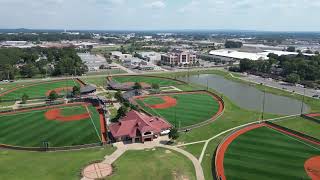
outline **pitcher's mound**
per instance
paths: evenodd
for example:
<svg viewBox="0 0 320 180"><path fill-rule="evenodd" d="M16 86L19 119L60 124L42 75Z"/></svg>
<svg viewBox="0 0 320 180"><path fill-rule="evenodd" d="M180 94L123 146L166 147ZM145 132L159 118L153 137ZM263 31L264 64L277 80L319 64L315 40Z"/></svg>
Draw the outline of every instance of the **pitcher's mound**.
<svg viewBox="0 0 320 180"><path fill-rule="evenodd" d="M306 171L309 176L312 180L320 180L320 156L316 156L314 157L313 157L307 160L304 165Z"/></svg>
<svg viewBox="0 0 320 180"><path fill-rule="evenodd" d="M112 166L110 164L100 163L96 163L89 165L83 170L82 175L87 178L90 179L94 180L95 179L99 179L103 178L112 174Z"/></svg>

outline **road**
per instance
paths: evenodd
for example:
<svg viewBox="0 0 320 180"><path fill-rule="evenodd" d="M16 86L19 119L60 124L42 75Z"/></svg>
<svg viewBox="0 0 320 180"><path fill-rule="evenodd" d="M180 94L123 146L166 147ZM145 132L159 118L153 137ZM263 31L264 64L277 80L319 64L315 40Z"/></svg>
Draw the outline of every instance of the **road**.
<svg viewBox="0 0 320 180"><path fill-rule="evenodd" d="M70 76L52 77L44 78L26 79L20 79L14 81L16 82L34 82L43 81L64 79L83 78L92 78L105 77L109 75L107 74L103 74L99 75L92 75L74 76ZM220 67L215 67L213 68L195 68L188 70L190 69L178 69L170 70L171 74L173 72L183 72L194 71L207 70L211 70L224 69ZM116 74L117 75L140 75L147 74L151 75L154 74L154 75L166 73L164 71L154 72L141 72L139 73L131 71L130 73ZM0 84L7 84L9 83L0 82Z"/></svg>
<svg viewBox="0 0 320 180"><path fill-rule="evenodd" d="M272 79L266 78L261 77L252 75L248 75L248 76L241 77L240 79L247 81L254 82L252 83L262 84L271 87L284 90L289 92L293 92L302 95L304 95L304 89L305 91L305 96L311 97L315 95L319 95L320 97L320 90L317 90L309 88L299 87L301 86L286 85L286 83L282 82L278 82ZM237 78L236 76L235 78Z"/></svg>

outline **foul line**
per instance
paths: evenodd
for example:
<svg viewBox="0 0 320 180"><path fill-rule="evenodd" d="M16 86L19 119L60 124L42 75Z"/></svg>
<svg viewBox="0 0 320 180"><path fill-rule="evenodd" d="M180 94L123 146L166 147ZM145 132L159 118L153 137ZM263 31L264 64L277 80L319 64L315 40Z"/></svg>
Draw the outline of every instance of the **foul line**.
<svg viewBox="0 0 320 180"><path fill-rule="evenodd" d="M84 107L86 108L88 115L89 113L90 120L91 118L91 122L93 125L95 130L100 141L102 142L102 139L99 134L100 134L95 125L90 112L87 106Z"/></svg>
<svg viewBox="0 0 320 180"><path fill-rule="evenodd" d="M283 133L272 128L268 128L271 129L276 132L280 134L284 135L292 139L305 145L315 149L318 150L320 150L320 148L315 147L310 144L309 144L298 139L285 133Z"/></svg>

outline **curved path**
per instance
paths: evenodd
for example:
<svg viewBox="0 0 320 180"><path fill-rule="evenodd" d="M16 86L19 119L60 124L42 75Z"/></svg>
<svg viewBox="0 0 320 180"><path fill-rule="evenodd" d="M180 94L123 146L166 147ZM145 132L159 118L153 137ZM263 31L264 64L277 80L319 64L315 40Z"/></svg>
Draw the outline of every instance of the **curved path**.
<svg viewBox="0 0 320 180"><path fill-rule="evenodd" d="M134 143L132 144L125 144L122 142L114 143L114 146L118 147L117 148L117 150L110 155L109 156L105 156L105 158L101 163L103 164L110 165L116 161L120 156L128 150L140 150L153 148L157 147L169 149L178 152L182 154L186 157L192 162L195 169L196 175L196 179L199 180L205 180L203 170L201 164L198 159L196 159L193 155L186 151L182 149L172 146L162 144L168 141L168 139L163 139L163 137L159 137L159 138L152 142L146 142L143 144ZM85 176L81 179L83 180L94 180L83 174Z"/></svg>

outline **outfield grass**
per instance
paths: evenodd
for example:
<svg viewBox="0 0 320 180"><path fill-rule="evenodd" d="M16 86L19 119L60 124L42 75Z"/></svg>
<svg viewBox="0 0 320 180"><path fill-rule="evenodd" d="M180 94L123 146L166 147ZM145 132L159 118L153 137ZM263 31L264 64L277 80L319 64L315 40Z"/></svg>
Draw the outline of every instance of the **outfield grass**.
<svg viewBox="0 0 320 180"><path fill-rule="evenodd" d="M146 83L151 85L152 84L160 84L158 85L162 87L165 86L173 86L181 84L181 82L173 80L163 78L159 77L155 77L139 76L116 76L112 77L112 81L113 80L120 83L133 82L137 82L142 83L140 82Z"/></svg>
<svg viewBox="0 0 320 180"><path fill-rule="evenodd" d="M94 106L89 106L89 111L90 110L93 121L89 118L84 120L65 122L63 122L52 120L47 120L43 114L48 110L39 110L27 112L23 112L15 114L9 115L0 115L0 144L5 144L17 146L34 147L42 147L43 141L49 141L49 146L53 147L68 146L86 144L96 143L100 142L96 128L100 134L100 122L99 115L97 111ZM84 113L88 112L85 109L78 106L73 107L66 107L68 111L67 115L76 114L69 110L74 108L77 113Z"/></svg>
<svg viewBox="0 0 320 180"><path fill-rule="evenodd" d="M227 179L257 179L262 180L277 179L281 180L294 179L309 179L304 169L304 163L307 159L320 154L320 146L312 145L290 136L281 133L275 130L266 127L262 127L257 129L252 130L241 135L230 144L225 154L224 163L225 174Z"/></svg>
<svg viewBox="0 0 320 180"><path fill-rule="evenodd" d="M129 151L124 154L113 164L115 167L115 171L113 175L104 179L110 180L145 180L174 180L181 179L196 180L195 171L193 165L189 159L182 155L173 151L169 151L161 148L156 148L155 150L133 151Z"/></svg>
<svg viewBox="0 0 320 180"><path fill-rule="evenodd" d="M196 124L208 120L214 116L218 111L219 107L219 103L211 95L204 93L198 93L194 94L183 94L165 95L170 96L177 100L177 105L166 109L152 109L144 104L151 101L155 97L147 97L142 100L137 98L137 103L148 112L154 115L163 117L172 124L178 127L184 127Z"/></svg>
<svg viewBox="0 0 320 180"><path fill-rule="evenodd" d="M46 153L42 152L28 152L24 151L4 150L0 150L0 179L15 180L32 180L36 179L49 180L80 180L80 175L81 169L93 161L105 159L104 158L105 155L110 155L115 149L111 147L105 148L97 148L84 150L80 150L67 152L50 152Z"/></svg>
<svg viewBox="0 0 320 180"><path fill-rule="evenodd" d="M275 123L279 125L293 130L303 133L316 138L319 139L320 139L320 124L306 119L301 117L295 117L297 118L293 118L282 120Z"/></svg>
<svg viewBox="0 0 320 180"><path fill-rule="evenodd" d="M21 98L23 94L27 94L29 97L30 98L37 98L46 97L46 93L57 88L70 87L72 87L80 84L76 81L72 80L65 80L61 81L53 81L48 83L46 82L45 84L41 83L37 83L33 84L30 86L18 86L19 89L9 93L2 96L1 95L1 99L9 100L20 99L22 99ZM64 93L66 92L61 92Z"/></svg>

